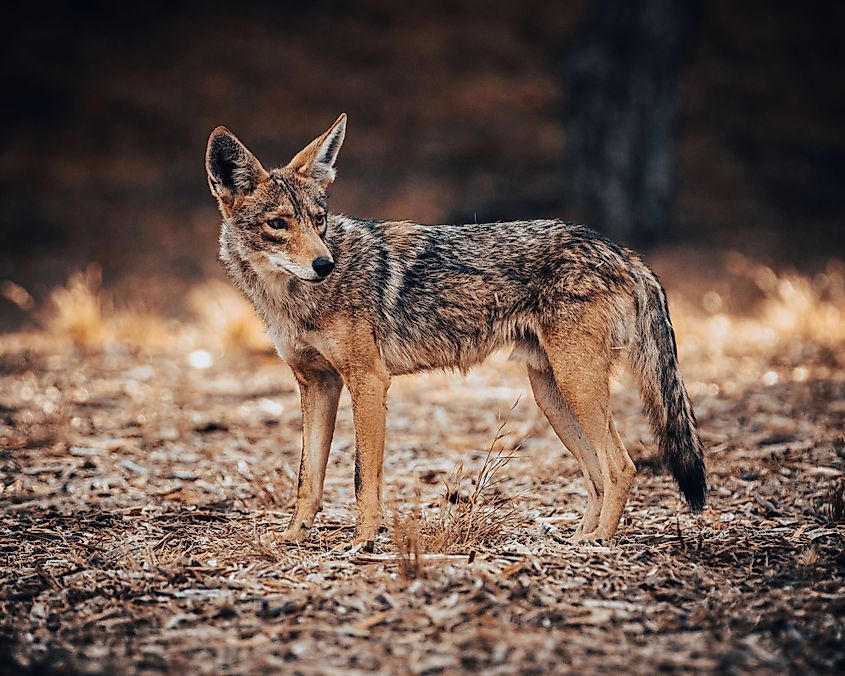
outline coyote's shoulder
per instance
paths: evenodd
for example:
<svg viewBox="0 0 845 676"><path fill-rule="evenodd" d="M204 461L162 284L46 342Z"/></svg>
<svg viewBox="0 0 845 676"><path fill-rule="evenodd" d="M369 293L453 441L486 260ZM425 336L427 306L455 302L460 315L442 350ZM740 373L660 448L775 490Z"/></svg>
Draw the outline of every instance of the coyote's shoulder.
<svg viewBox="0 0 845 676"><path fill-rule="evenodd" d="M701 448L692 408L678 370L676 348L665 293L656 276L631 252L586 227L555 219L458 225L432 225L359 219L329 213L325 191L335 176L335 162L346 131L344 115L324 134L307 146L285 167L268 171L227 129L217 128L210 138L207 156L209 184L221 208L220 259L267 323L278 350L294 371L302 391L304 439L297 508L285 538L301 540L317 513L340 387L350 388L356 431L356 489L360 538L370 538L380 522L385 402L391 376L436 368L468 369L500 347L513 346L513 358L526 363L535 399L562 440L578 458L588 485L589 505L575 538L607 538L615 532L633 479L634 466L615 429L610 410L608 380L615 362L625 354L640 382L642 397L664 457L689 503L698 510L704 503L705 485Z"/></svg>

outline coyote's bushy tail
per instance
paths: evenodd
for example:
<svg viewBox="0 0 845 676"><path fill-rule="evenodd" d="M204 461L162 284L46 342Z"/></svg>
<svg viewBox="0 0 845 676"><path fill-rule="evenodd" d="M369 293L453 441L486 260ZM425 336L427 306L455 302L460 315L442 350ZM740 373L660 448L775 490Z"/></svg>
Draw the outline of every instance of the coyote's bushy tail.
<svg viewBox="0 0 845 676"><path fill-rule="evenodd" d="M643 404L659 446L661 460L669 467L684 497L693 511L701 511L705 505L706 485L705 472L700 438L697 431L695 416L678 368L676 343L664 290L656 276L645 267L638 273L637 320L630 356L634 372L639 379Z"/></svg>

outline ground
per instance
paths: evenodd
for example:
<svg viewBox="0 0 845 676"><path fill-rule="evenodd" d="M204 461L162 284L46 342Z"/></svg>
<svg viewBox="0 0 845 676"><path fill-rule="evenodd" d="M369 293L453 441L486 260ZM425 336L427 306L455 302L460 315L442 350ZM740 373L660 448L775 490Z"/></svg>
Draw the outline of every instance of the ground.
<svg viewBox="0 0 845 676"><path fill-rule="evenodd" d="M501 353L468 375L435 373L396 379L390 391L386 470L387 527L371 551L343 549L351 537L353 437L348 395L344 394L328 475L326 501L309 544L277 545L272 538L290 516L299 449L299 406L290 372L235 317L245 309L214 286L219 313L171 327L151 317L130 320L102 302L91 278L79 278L53 296L75 310L46 319L41 330L0 337L0 671L40 673L195 672L387 673L656 671L842 673L845 623L845 506L843 502L845 391L843 268L834 267L812 279L785 275L745 262L744 277L753 279L763 298L746 315L728 312L723 288L671 289L683 369L707 448L710 502L703 515L691 515L654 457L654 446L633 385L622 372L613 389L619 429L640 471L617 538L599 547L567 543L586 501L576 462L552 433L532 399L524 370ZM512 458L489 475L482 470L492 444L494 458Z"/></svg>

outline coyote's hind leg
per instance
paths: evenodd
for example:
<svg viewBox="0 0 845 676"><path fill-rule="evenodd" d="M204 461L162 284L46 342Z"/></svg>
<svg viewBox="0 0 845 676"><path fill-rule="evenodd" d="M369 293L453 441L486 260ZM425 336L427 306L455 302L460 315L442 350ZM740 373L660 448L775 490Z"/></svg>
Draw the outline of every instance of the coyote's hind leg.
<svg viewBox="0 0 845 676"><path fill-rule="evenodd" d="M607 448L607 466L606 473L616 485L616 491L608 495L603 505L599 525L597 532L602 533L602 537L612 537L616 530L627 502L636 472L636 467L626 449L618 433L611 414L609 421L609 435L610 443Z"/></svg>
<svg viewBox="0 0 845 676"><path fill-rule="evenodd" d="M576 537L580 539L609 539L614 535L626 503L635 474L635 467L617 434L611 417L609 384L611 365L609 337L603 328L606 324L599 312L584 315L578 325L566 327L566 331L549 331L543 337L544 346L562 397L575 417L598 458L603 484L603 494L598 526L592 531L582 530Z"/></svg>
<svg viewBox="0 0 845 676"><path fill-rule="evenodd" d="M557 386L553 373L550 368L540 371L529 365L528 373L535 400L561 441L577 459L587 486L588 501L584 515L573 537L574 542L579 540L583 534L592 532L598 526L603 496L603 480L597 454L577 419L570 411Z"/></svg>

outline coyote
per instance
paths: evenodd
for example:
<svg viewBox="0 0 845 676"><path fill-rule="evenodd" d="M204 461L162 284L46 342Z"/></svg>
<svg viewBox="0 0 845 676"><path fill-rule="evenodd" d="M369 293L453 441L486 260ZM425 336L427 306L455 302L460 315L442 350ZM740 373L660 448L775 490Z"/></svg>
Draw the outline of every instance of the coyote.
<svg viewBox="0 0 845 676"><path fill-rule="evenodd" d="M635 467L615 428L609 401L609 377L619 354L626 354L640 385L643 403L659 445L660 453L693 511L703 509L706 487L701 445L692 408L678 369L675 339L664 290L656 276L635 254L586 227L554 219L459 225L423 225L407 222L365 220L328 212L326 190L335 178L335 163L346 134L345 113L324 133L306 146L286 166L268 171L233 133L221 126L211 132L205 161L210 189L223 215L218 257L235 283L255 305L281 358L289 364L300 388L303 436L295 511L288 527L278 538L295 543L306 538L320 507L325 473L341 390L345 383L351 394L355 433L356 544L371 542L382 523L382 481L387 393L391 376L441 368L469 369L500 347L514 345L511 358L525 363L535 400L562 442L576 456L587 485L588 505L572 541L609 539L614 535L634 479Z"/></svg>

